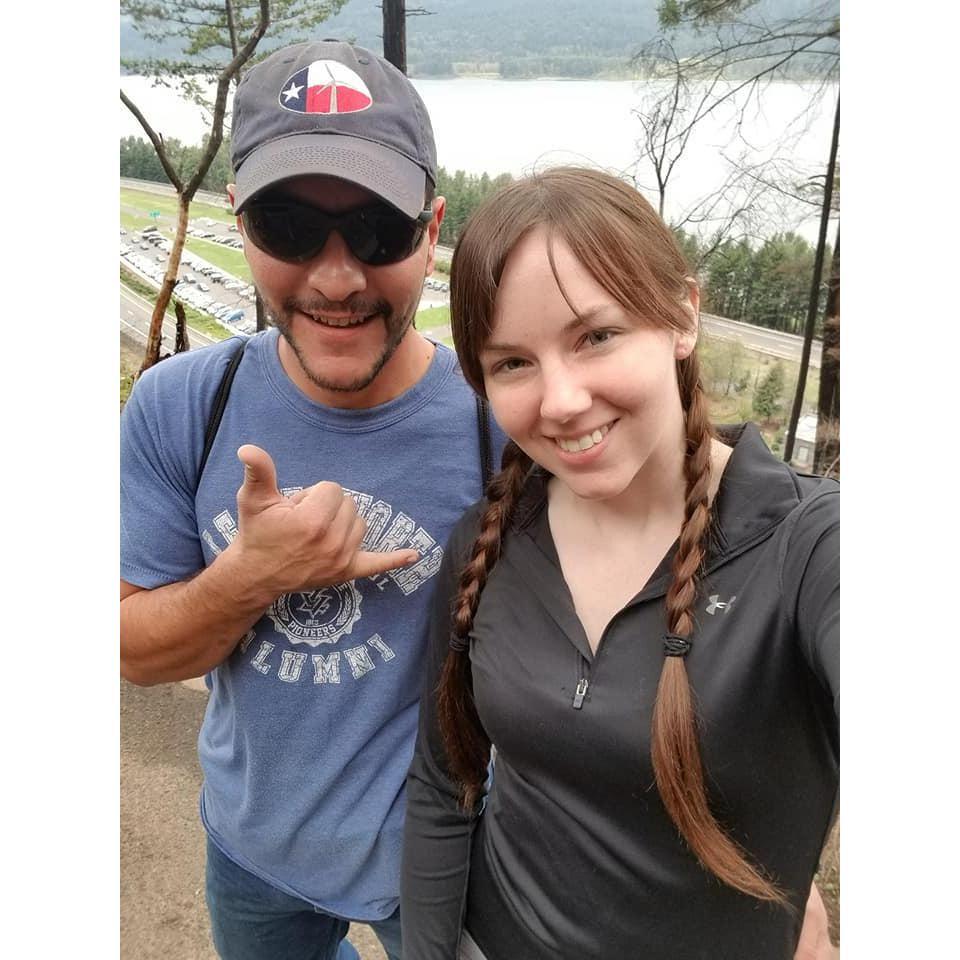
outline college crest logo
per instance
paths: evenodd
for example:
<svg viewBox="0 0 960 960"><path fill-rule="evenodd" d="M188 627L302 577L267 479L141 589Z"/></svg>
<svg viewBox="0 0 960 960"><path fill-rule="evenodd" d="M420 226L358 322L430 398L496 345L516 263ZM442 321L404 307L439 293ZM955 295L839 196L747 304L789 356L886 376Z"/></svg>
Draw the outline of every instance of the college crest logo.
<svg viewBox="0 0 960 960"><path fill-rule="evenodd" d="M352 581L302 593L287 594L279 597L268 611L268 615L273 622L277 631L283 634L294 644L304 643L312 647L335 643L342 636L350 634L360 615L361 596Z"/></svg>
<svg viewBox="0 0 960 960"><path fill-rule="evenodd" d="M343 64L332 60L318 60L291 76L282 87L279 97L280 106L293 112L312 114L337 114L357 112L368 109L373 103L368 87L357 73Z"/></svg>

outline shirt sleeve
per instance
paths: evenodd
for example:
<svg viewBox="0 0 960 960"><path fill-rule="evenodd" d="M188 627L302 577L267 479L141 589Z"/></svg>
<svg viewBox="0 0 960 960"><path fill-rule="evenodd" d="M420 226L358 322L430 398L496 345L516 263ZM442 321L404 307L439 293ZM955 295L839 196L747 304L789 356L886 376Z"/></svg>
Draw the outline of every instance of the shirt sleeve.
<svg viewBox="0 0 960 960"><path fill-rule="evenodd" d="M183 385L166 370L156 369L174 361L170 358L146 372L136 385L122 411L120 427L120 577L132 584L149 589L188 578L204 566L195 513L195 469L188 448L192 425L186 408Z"/></svg>
<svg viewBox="0 0 960 960"><path fill-rule="evenodd" d="M839 490L832 482L827 489L817 493L799 507L788 541L783 563L781 583L803 656L813 672L833 700L835 715L839 719L840 675L840 567Z"/></svg>
<svg viewBox="0 0 960 960"><path fill-rule="evenodd" d="M401 881L401 911L404 955L422 960L455 960L460 935L467 884L472 833L476 818L459 810L456 789L449 777L436 709L436 691L447 652L450 633L450 614L460 570L475 535L477 508L473 508L454 530L445 554L433 600L425 680L420 708L418 735L407 783L407 800Z"/></svg>

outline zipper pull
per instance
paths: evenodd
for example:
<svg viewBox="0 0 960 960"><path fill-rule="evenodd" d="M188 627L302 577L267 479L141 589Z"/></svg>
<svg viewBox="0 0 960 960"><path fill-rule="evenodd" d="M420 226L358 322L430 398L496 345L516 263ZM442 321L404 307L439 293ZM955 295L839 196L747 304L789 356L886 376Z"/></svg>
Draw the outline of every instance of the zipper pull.
<svg viewBox="0 0 960 960"><path fill-rule="evenodd" d="M588 680L582 676L578 682L572 704L574 709L581 709L588 687Z"/></svg>

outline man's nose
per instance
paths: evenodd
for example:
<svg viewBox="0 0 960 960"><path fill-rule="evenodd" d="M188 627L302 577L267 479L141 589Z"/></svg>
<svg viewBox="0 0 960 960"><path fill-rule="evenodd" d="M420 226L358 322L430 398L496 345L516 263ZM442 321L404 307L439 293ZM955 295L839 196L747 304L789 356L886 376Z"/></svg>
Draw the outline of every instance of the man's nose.
<svg viewBox="0 0 960 960"><path fill-rule="evenodd" d="M576 375L564 364L542 368L542 393L540 411L542 419L559 424L569 421L590 408L592 401L591 393Z"/></svg>
<svg viewBox="0 0 960 960"><path fill-rule="evenodd" d="M308 280L311 287L327 299L336 302L346 301L351 295L365 290L367 285L363 264L358 261L338 231L331 231L323 248L310 262Z"/></svg>

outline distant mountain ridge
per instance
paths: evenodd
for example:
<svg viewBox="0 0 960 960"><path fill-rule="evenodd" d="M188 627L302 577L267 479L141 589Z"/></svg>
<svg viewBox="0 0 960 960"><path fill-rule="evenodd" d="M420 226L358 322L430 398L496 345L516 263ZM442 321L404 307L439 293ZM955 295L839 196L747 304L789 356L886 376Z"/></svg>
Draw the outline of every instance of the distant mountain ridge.
<svg viewBox="0 0 960 960"><path fill-rule="evenodd" d="M520 78L538 76L590 77L630 73L630 59L659 33L656 0L484 0L412 0L407 11L416 6L430 11L429 15L408 15L407 22L407 70L412 77L480 73ZM374 0L350 0L339 14L319 26L315 36L349 39L378 52L382 49L382 12ZM140 37L126 17L120 17L120 48L122 58L178 57L181 47L173 39L160 44ZM809 0L762 0L749 13L773 21L820 5ZM674 34L674 42L682 55L701 48L710 41L690 29ZM262 52L282 44L282 38L272 39L261 45Z"/></svg>

